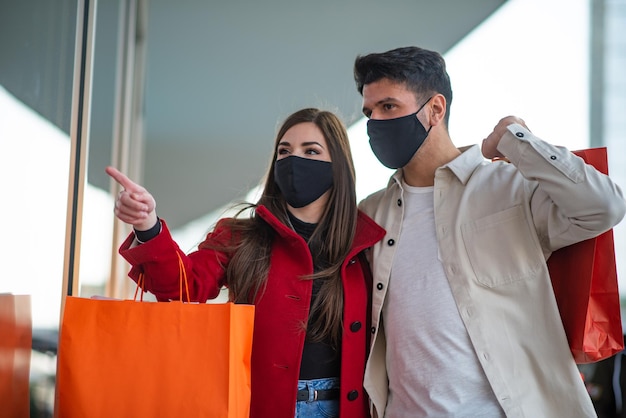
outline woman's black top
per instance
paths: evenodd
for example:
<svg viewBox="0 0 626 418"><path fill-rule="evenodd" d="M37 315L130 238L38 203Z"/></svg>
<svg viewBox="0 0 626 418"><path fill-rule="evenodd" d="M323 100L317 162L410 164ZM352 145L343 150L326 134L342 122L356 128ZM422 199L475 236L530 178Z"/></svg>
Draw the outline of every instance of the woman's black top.
<svg viewBox="0 0 626 418"><path fill-rule="evenodd" d="M325 341L317 342L312 342L307 335L304 346L301 363L299 380L307 380L340 376L340 347L333 348L328 337ZM301 221L289 213L289 218L295 231L308 242L317 225ZM324 279L314 279L311 301L311 307L318 294ZM314 269L314 273L320 271L328 260L321 260L314 257L313 261ZM309 324L316 320L315 316L310 316L308 320ZM317 253L312 249L311 254Z"/></svg>

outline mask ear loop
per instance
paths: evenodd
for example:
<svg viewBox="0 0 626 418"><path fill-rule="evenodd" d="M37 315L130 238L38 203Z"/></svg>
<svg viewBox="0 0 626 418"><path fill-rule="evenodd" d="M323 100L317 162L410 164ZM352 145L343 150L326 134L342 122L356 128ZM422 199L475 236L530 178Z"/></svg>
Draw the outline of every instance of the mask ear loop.
<svg viewBox="0 0 626 418"><path fill-rule="evenodd" d="M418 113L422 110L425 106L434 96L432 96L428 98L419 108L415 113L417 114Z"/></svg>
<svg viewBox="0 0 626 418"><path fill-rule="evenodd" d="M415 112L415 116L417 119L417 115L425 106L434 96L434 95L430 97L419 107L419 109ZM433 125L430 125L430 126L426 132L428 137L428 135L433 127ZM421 123L419 120L418 118L418 122Z"/></svg>

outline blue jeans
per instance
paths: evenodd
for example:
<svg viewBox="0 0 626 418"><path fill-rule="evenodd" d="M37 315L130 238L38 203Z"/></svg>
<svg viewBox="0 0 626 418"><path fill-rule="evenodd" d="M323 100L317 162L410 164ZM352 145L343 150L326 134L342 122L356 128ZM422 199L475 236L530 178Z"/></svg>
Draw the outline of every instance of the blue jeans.
<svg viewBox="0 0 626 418"><path fill-rule="evenodd" d="M331 389L339 388L339 378L321 378L323 379L303 380L298 380L298 390L309 389L309 399L304 401L296 401L296 410L294 418L339 418L339 399L327 400L314 400L314 390Z"/></svg>

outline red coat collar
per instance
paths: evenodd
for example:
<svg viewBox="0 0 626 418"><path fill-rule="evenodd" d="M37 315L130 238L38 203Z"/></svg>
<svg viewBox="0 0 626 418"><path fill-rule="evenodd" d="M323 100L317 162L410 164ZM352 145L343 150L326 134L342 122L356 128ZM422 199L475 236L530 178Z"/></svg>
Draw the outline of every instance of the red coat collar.
<svg viewBox="0 0 626 418"><path fill-rule="evenodd" d="M363 250L372 246L384 237L386 231L368 216L359 210L357 214L357 227L352 247L348 259ZM302 238L293 230L278 220L275 215L271 213L267 207L263 205L258 205L255 212L271 226L284 238L289 239L302 240Z"/></svg>

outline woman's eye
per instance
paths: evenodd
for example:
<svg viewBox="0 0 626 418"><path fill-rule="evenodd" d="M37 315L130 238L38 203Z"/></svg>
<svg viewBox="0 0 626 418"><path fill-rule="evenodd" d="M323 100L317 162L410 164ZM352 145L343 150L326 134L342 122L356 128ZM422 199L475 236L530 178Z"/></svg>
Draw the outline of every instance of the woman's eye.
<svg viewBox="0 0 626 418"><path fill-rule="evenodd" d="M289 152L286 148L282 148L277 150L277 154L282 155L287 154Z"/></svg>
<svg viewBox="0 0 626 418"><path fill-rule="evenodd" d="M308 149L304 152L307 154L312 155L318 155L321 153L318 150L314 149Z"/></svg>

